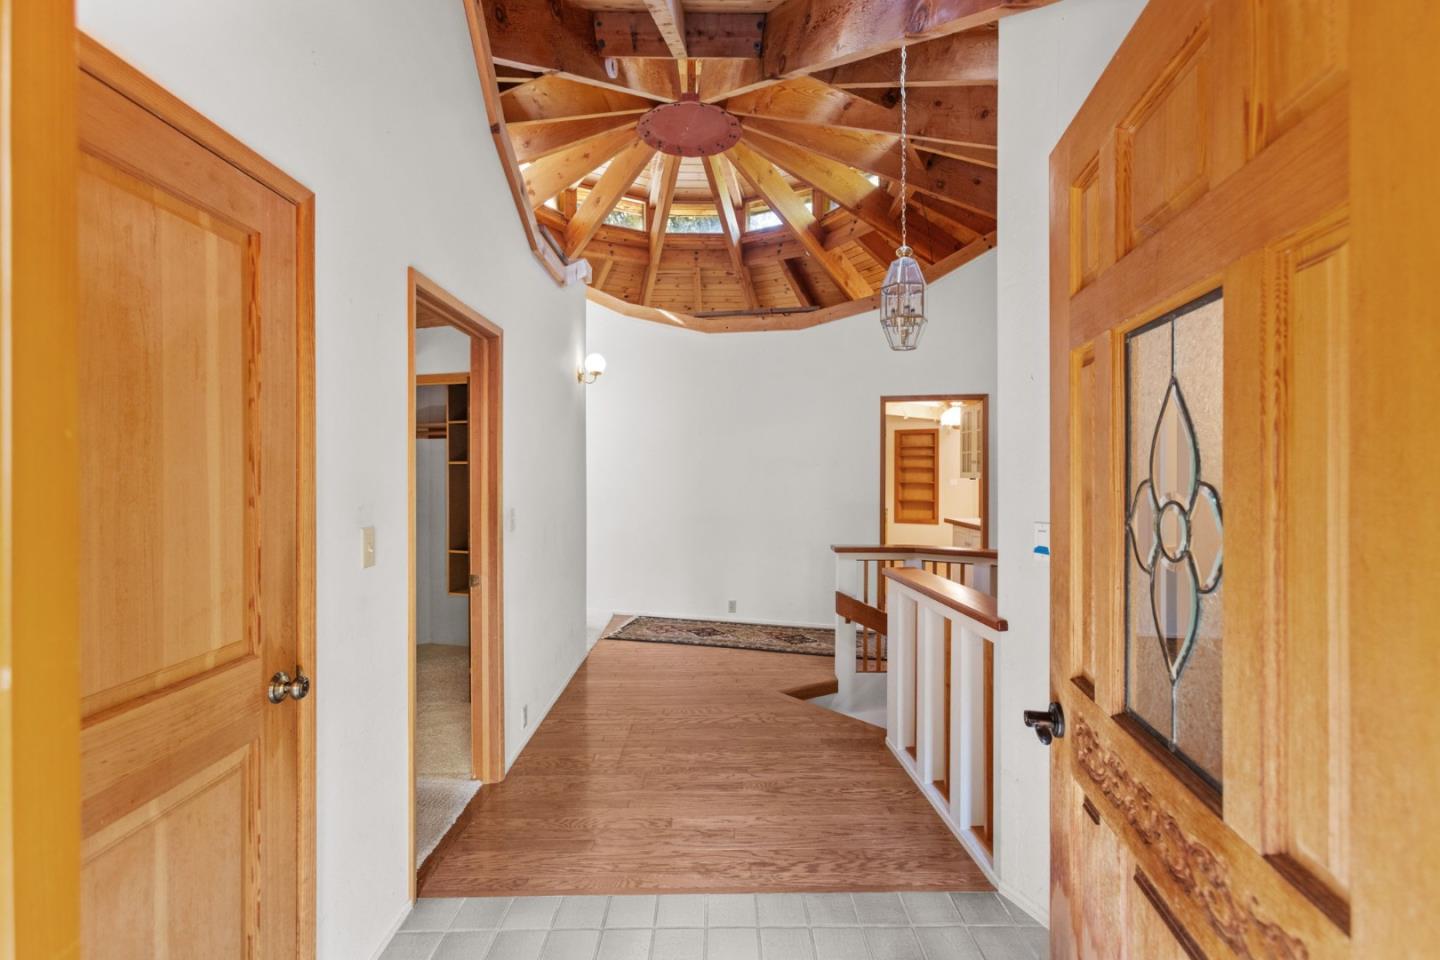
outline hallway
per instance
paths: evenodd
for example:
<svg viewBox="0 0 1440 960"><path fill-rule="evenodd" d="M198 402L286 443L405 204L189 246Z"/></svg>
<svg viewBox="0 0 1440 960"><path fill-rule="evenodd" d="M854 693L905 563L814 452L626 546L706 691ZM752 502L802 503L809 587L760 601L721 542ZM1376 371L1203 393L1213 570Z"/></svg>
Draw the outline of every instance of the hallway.
<svg viewBox="0 0 1440 960"><path fill-rule="evenodd" d="M599 642L502 783L484 787L420 873L421 897L563 894L918 891L985 891L991 886L888 752L880 729L786 696L784 692L833 680L832 660L819 657L611 640Z"/></svg>

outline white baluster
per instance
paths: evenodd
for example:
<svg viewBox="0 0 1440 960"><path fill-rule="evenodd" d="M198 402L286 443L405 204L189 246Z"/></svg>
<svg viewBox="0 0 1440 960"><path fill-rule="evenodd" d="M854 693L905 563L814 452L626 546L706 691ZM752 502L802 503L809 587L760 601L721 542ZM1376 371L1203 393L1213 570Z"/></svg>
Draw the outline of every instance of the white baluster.
<svg viewBox="0 0 1440 960"><path fill-rule="evenodd" d="M905 591L891 590L888 599L888 668L886 680L887 690L887 741L897 753L901 753L914 742L914 705L917 603Z"/></svg>
<svg viewBox="0 0 1440 960"><path fill-rule="evenodd" d="M944 744L943 725L946 721L944 714L944 616L932 609L923 606L919 611L917 668L918 676L918 689L916 745L916 759L920 778L923 783L931 783L940 778L944 768Z"/></svg>

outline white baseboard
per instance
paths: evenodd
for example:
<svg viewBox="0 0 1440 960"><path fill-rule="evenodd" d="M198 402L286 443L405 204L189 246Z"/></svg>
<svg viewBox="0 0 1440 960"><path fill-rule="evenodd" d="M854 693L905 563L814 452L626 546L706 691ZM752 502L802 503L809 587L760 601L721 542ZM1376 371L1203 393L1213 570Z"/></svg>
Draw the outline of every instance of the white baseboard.
<svg viewBox="0 0 1440 960"><path fill-rule="evenodd" d="M1040 924L1048 928L1049 924L1048 909L1048 902L1044 904L1037 904L1027 895L1022 893L1009 883L997 884L997 888L1001 894L1021 908Z"/></svg>
<svg viewBox="0 0 1440 960"><path fill-rule="evenodd" d="M526 731L522 740L518 743L513 751L507 751L505 767L507 773L528 743L572 680L589 655L592 645L587 644L585 650L545 704L542 710L538 711Z"/></svg>
<svg viewBox="0 0 1440 960"><path fill-rule="evenodd" d="M380 943L370 954L370 960L379 960L413 909L413 901L407 901L396 918L390 926L389 931L385 934Z"/></svg>

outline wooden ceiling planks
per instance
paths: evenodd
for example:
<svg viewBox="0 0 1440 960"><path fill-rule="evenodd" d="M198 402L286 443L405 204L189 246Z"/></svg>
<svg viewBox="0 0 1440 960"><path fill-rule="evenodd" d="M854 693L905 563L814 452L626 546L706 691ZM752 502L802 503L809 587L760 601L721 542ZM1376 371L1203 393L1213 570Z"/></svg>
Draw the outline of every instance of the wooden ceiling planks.
<svg viewBox="0 0 1440 960"><path fill-rule="evenodd" d="M556 265L583 256L592 261L591 294L624 302L633 314L701 330L796 329L873 307L875 290L899 240L899 213L907 207L910 243L928 274L939 275L994 246L999 18L1046 0L466 0L496 139L522 214L538 224L532 244L558 279ZM703 159L650 155L635 139L635 121L658 102L672 102L686 89L742 118L743 140L724 155ZM910 193L901 199L898 92L899 43L908 40ZM642 231L603 222L627 196L645 209ZM714 233L668 232L672 214L703 230L706 216ZM768 209L782 226L749 230L755 211Z"/></svg>

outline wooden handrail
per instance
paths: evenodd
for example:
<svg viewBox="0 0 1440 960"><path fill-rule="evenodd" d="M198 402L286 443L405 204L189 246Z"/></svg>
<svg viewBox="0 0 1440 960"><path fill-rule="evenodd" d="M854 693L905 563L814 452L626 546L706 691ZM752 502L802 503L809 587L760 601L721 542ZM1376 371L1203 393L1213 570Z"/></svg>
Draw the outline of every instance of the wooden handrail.
<svg viewBox="0 0 1440 960"><path fill-rule="evenodd" d="M919 555L939 556L952 558L958 561L965 560L983 561L998 560L998 551L991 549L965 548L949 546L914 545L832 545L831 550L837 554L871 554L892 556Z"/></svg>
<svg viewBox="0 0 1440 960"><path fill-rule="evenodd" d="M961 527L977 531L983 530L981 523L971 520L946 517L944 522L953 526Z"/></svg>
<svg viewBox="0 0 1440 960"><path fill-rule="evenodd" d="M888 568L882 571L884 577L892 580L998 632L1008 631L1008 622L998 615L998 605L996 599L975 589L918 569L910 568Z"/></svg>

